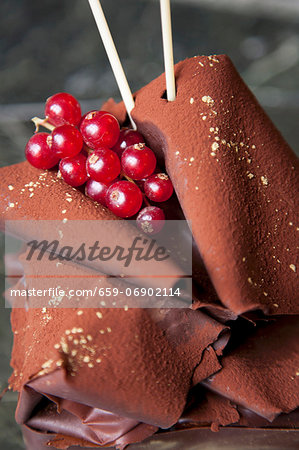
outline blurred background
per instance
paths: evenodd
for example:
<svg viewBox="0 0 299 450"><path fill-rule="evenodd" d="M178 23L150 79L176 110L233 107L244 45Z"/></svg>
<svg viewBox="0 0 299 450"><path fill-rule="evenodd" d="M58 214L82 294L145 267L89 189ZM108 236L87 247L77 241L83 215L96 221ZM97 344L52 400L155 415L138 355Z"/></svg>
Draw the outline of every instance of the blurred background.
<svg viewBox="0 0 299 450"><path fill-rule="evenodd" d="M29 118L35 115L43 116L43 105L46 98L56 92L65 91L72 93L82 102L83 110L98 108L107 97L119 98L119 93L95 25L87 0L1 0L0 5L0 166L22 161L24 146L34 130ZM299 0L172 0L172 10L175 62L199 54L227 53L245 80L293 149L299 152ZM163 56L158 2L154 0L101 0L105 12L131 87L133 91L143 86L163 71ZM0 404L0 447L6 450L20 450L24 448L21 437L13 417L17 395L10 393ZM9 311L2 308L0 318L0 392L6 385L7 378L10 374L9 359L11 348L11 336L9 322ZM4 289L4 269L1 261L1 293Z"/></svg>

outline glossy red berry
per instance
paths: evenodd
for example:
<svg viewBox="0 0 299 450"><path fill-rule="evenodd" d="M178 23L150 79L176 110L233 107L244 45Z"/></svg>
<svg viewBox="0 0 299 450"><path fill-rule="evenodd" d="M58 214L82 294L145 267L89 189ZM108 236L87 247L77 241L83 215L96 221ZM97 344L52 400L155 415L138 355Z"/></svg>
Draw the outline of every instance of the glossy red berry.
<svg viewBox="0 0 299 450"><path fill-rule="evenodd" d="M119 158L116 153L111 150L107 148L102 148L93 152L88 156L86 165L88 174L93 180L108 183L116 179L120 173L121 167Z"/></svg>
<svg viewBox="0 0 299 450"><path fill-rule="evenodd" d="M96 113L98 111L96 110L91 110L89 111L82 115L78 126L79 130L83 121L86 117L88 115L92 113Z"/></svg>
<svg viewBox="0 0 299 450"><path fill-rule="evenodd" d="M168 200L171 196L173 192L173 186L171 181L169 177L164 173L157 173L159 174L154 174L149 177L144 183L144 191L146 196L151 200L157 202L163 202Z"/></svg>
<svg viewBox="0 0 299 450"><path fill-rule="evenodd" d="M138 225L139 229L148 234L154 235L161 231L164 226L165 222L165 215L162 209L158 207L154 206L149 206L142 209L139 213L136 220Z"/></svg>
<svg viewBox="0 0 299 450"><path fill-rule="evenodd" d="M80 130L83 137L84 141L89 147L93 149L97 149L100 147L105 147L109 148L113 147L116 143L119 137L120 129L119 124L116 118L111 114L107 112L103 111L93 111L88 113L82 121L80 126Z"/></svg>
<svg viewBox="0 0 299 450"><path fill-rule="evenodd" d="M83 144L83 139L80 133L77 128L72 125L65 124L54 129L51 134L52 138L52 150L61 158L74 156L80 152L82 148Z"/></svg>
<svg viewBox="0 0 299 450"><path fill-rule="evenodd" d="M143 144L136 144L127 148L123 153L121 159L122 166L123 170L126 175L134 180L140 180L146 178L154 172L156 165L156 159L155 155L152 150L142 143Z"/></svg>
<svg viewBox="0 0 299 450"><path fill-rule="evenodd" d="M88 177L86 170L86 159L87 159L85 154L81 152L75 156L61 159L59 166L59 170L64 181L68 184L74 187L80 186L86 182Z"/></svg>
<svg viewBox="0 0 299 450"><path fill-rule="evenodd" d="M58 164L59 158L52 149L52 138L50 134L44 132L40 132L33 135L28 142L25 149L25 154L26 158L31 165L37 168L42 169L49 169L53 167Z"/></svg>
<svg viewBox="0 0 299 450"><path fill-rule="evenodd" d="M138 132L138 131L132 129L128 129L127 128L120 130L120 134L117 142L113 148L114 151L121 157L122 154L125 149L130 146L133 145L146 142L145 141L143 135Z"/></svg>
<svg viewBox="0 0 299 450"><path fill-rule="evenodd" d="M81 108L79 103L75 97L70 94L66 93L57 93L47 99L45 107L45 115L48 119L51 124L58 126L65 124L70 124L76 126L78 125L81 119Z"/></svg>
<svg viewBox="0 0 299 450"><path fill-rule="evenodd" d="M108 188L106 196L107 207L116 215L123 218L127 218L132 216L136 214L140 209L143 201L143 197L141 192L139 188L133 183L128 181L119 181L114 183Z"/></svg>
<svg viewBox="0 0 299 450"><path fill-rule="evenodd" d="M86 184L85 193L88 197L92 198L95 201L103 205L104 206L106 206L106 195L109 185L105 184L106 183L96 181L91 179L89 179Z"/></svg>

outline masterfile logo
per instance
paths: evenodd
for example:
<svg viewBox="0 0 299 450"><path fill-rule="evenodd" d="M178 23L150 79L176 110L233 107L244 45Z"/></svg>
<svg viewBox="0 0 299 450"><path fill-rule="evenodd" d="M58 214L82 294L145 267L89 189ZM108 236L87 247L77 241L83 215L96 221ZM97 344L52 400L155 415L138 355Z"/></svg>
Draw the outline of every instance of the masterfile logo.
<svg viewBox="0 0 299 450"><path fill-rule="evenodd" d="M57 221L10 221L6 223L6 252L11 254L16 251L18 241L19 249L18 260L22 265L22 273L17 275L6 274L9 301L6 306L23 307L106 307L188 307L191 301L192 291L192 237L189 226L186 221L167 221L162 231L153 238L137 229L134 221L115 220L103 221L70 221L65 222ZM11 236L19 236L17 240Z"/></svg>
<svg viewBox="0 0 299 450"><path fill-rule="evenodd" d="M30 248L25 260L30 261L33 257L37 255L37 260L41 260L48 251L49 255L47 255L51 261L60 260L67 261L82 262L87 261L92 262L97 260L104 261L110 261L114 259L120 262L124 262L124 267L128 267L133 260L137 262L142 261L154 261L159 262L171 258L165 247L158 245L156 240L139 237L134 237L132 244L127 247L117 245L113 248L105 245L101 246L99 241L95 241L92 245L88 245L84 242L79 245L79 247L75 248L67 245L60 247L59 240L54 240L50 242L46 240L39 241L35 240L30 241L26 244Z"/></svg>

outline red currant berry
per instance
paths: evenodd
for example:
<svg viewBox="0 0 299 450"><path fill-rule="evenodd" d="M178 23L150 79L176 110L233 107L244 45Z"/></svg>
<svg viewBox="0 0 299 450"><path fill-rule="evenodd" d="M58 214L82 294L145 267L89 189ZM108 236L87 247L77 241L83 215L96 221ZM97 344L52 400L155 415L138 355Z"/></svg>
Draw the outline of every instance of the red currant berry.
<svg viewBox="0 0 299 450"><path fill-rule="evenodd" d="M146 146L142 143L143 144L136 144L127 148L123 153L121 159L122 166L123 170L126 175L134 180L140 180L146 178L154 172L156 165L156 159L155 155L151 149Z"/></svg>
<svg viewBox="0 0 299 450"><path fill-rule="evenodd" d="M141 192L139 188L133 183L128 181L119 181L114 183L108 188L106 196L107 207L116 215L123 218L127 218L132 216L136 214L140 209L143 201L143 197Z"/></svg>
<svg viewBox="0 0 299 450"><path fill-rule="evenodd" d="M76 98L71 95L67 93L58 93L47 99L45 107L45 115L48 119L51 124L58 126L65 124L70 124L76 126L78 125L81 119L81 108L79 103Z"/></svg>
<svg viewBox="0 0 299 450"><path fill-rule="evenodd" d="M109 185L105 184L106 183L96 181L91 179L90 178L87 182L85 190L85 194L92 199L97 202L104 206L106 206L106 195Z"/></svg>
<svg viewBox="0 0 299 450"><path fill-rule="evenodd" d="M116 153L111 150L107 148L102 148L93 152L88 156L86 165L88 174L93 180L108 183L116 179L119 174L121 169L120 162L119 158Z"/></svg>
<svg viewBox="0 0 299 450"><path fill-rule="evenodd" d="M164 226L165 222L165 216L163 211L161 208L154 206L149 206L142 209L139 213L136 220L138 228L147 234L151 234L152 235L156 234L161 231Z"/></svg>
<svg viewBox="0 0 299 450"><path fill-rule="evenodd" d="M130 146L133 145L145 142L144 138L138 131L131 129L122 129L120 132L119 138L113 149L120 157L125 149Z"/></svg>
<svg viewBox="0 0 299 450"><path fill-rule="evenodd" d="M71 186L75 187L79 186L83 184L87 181L86 162L86 157L84 153L79 153L73 157L69 157L61 159L59 166L59 170L64 181Z"/></svg>
<svg viewBox="0 0 299 450"><path fill-rule="evenodd" d="M172 183L170 179L167 174L161 173L151 175L145 182L144 185L144 191L146 196L151 200L157 202L163 202L168 200L171 196L173 192L173 187Z"/></svg>
<svg viewBox="0 0 299 450"><path fill-rule="evenodd" d="M31 165L37 168L42 169L49 169L53 167L58 164L59 158L52 149L52 138L50 134L44 132L40 132L33 135L28 142L25 149L25 154L26 158Z"/></svg>
<svg viewBox="0 0 299 450"><path fill-rule="evenodd" d="M109 148L113 147L116 143L119 137L120 129L119 124L116 118L111 114L107 112L103 111L93 111L88 113L82 121L80 126L80 130L83 137L84 141L90 148L95 149L103 146Z"/></svg>
<svg viewBox="0 0 299 450"><path fill-rule="evenodd" d="M83 144L83 139L80 133L77 128L72 125L65 124L54 129L51 134L52 136L52 150L61 158L74 156L80 152L82 148Z"/></svg>

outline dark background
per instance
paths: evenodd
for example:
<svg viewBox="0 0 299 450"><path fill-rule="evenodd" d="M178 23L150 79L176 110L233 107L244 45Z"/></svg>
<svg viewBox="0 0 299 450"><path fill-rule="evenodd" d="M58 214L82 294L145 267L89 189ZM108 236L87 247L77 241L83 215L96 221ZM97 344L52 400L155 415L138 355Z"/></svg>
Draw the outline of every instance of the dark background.
<svg viewBox="0 0 299 450"><path fill-rule="evenodd" d="M0 167L24 160L23 149L34 128L29 119L34 115L43 115L43 103L47 97L58 91L70 92L81 100L84 110L99 108L103 100L110 96L119 97L119 93L95 25L87 0L1 0L0 5ZM294 150L299 151L299 0L176 0L172 6L175 62L199 54L227 53ZM148 0L102 0L103 6L132 90L138 89L163 71L163 59L158 2ZM13 417L16 399L16 394L8 394L0 405L0 448L7 450L23 450L22 441ZM0 315L0 389L4 388L10 372L9 359L11 348L11 336L9 322L9 311L2 308ZM2 283L0 289L4 290L4 269L1 261L0 266Z"/></svg>

